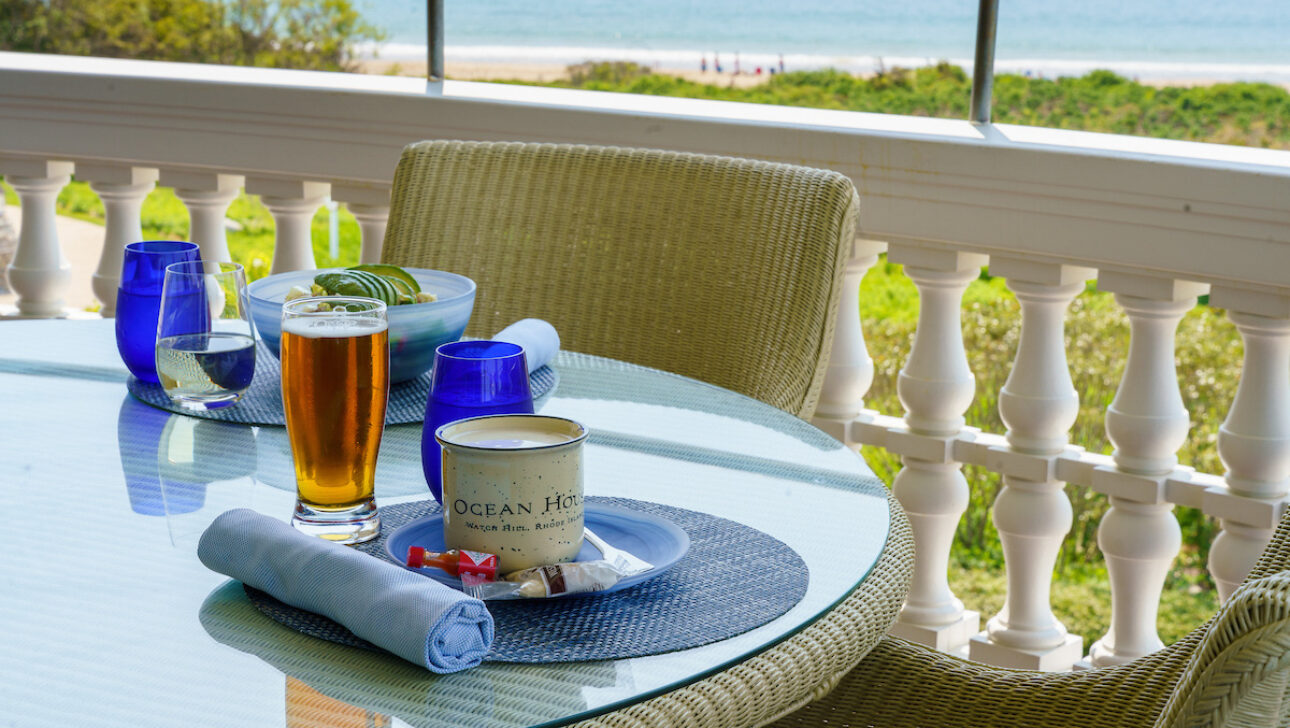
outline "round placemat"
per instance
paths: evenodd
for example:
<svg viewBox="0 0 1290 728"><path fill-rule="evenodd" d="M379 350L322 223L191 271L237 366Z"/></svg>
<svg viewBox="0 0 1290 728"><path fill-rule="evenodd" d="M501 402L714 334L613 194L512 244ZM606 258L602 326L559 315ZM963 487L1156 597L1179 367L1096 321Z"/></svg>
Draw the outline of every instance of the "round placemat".
<svg viewBox="0 0 1290 728"><path fill-rule="evenodd" d="M215 410L189 410L173 403L159 384L144 382L131 374L127 382L128 389L138 399L157 408L178 414L250 425L285 426L285 418L281 394L281 370L279 361L262 342L257 342L255 372L251 385L236 404ZM430 383L430 371L415 379L390 386L386 420L387 426L423 422ZM530 374L530 384L535 401L548 394L558 382L558 374L549 366L543 366Z"/></svg>
<svg viewBox="0 0 1290 728"><path fill-rule="evenodd" d="M592 497L587 501L637 510L669 519L690 536L691 550L673 568L658 577L617 593L542 600L487 601L495 626L495 639L486 661L516 663L550 663L633 658L695 647L733 637L766 623L791 609L805 594L810 575L804 562L789 546L761 531L723 518L671 506L628 499ZM329 641L375 650L379 650L330 619L291 606L251 587L244 589L261 613L297 631ZM406 523L440 511L438 503L428 500L381 507L382 537L355 548L390 562L383 546L387 535Z"/></svg>

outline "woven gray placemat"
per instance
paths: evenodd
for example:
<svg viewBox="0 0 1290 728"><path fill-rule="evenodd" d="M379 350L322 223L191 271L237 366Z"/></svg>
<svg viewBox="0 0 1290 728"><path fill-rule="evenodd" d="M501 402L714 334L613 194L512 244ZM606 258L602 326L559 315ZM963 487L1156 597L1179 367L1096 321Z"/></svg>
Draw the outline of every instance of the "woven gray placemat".
<svg viewBox="0 0 1290 728"><path fill-rule="evenodd" d="M178 414L250 425L285 426L285 419L281 393L281 370L279 361L262 342L257 342L255 372L251 385L236 404L213 410L189 410L173 403L159 384L144 382L133 376L128 377L127 388L137 399L155 407ZM430 383L430 372L426 373L417 378L406 382L391 385L387 408L386 425L394 425L423 422ZM549 366L543 366L530 375L530 384L535 401L548 394L559 380L558 374Z"/></svg>
<svg viewBox="0 0 1290 728"><path fill-rule="evenodd" d="M660 504L620 498L589 497L588 501L646 512L669 520L687 532L692 545L685 557L663 575L616 593L544 600L487 601L497 635L485 661L515 663L551 663L632 658L701 646L732 637L767 623L789 610L805 595L810 572L798 554L782 542L756 529L708 514ZM331 641L372 650L378 649L327 618L288 605L247 586L246 592L259 611L294 630ZM404 524L440 511L438 503L428 500L381 507L382 537L356 548L386 561L385 538Z"/></svg>

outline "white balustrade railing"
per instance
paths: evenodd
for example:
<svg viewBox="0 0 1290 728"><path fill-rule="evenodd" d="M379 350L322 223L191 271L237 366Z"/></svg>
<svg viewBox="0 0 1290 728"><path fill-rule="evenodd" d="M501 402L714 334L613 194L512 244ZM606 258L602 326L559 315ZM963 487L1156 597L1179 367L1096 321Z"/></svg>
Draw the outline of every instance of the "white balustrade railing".
<svg viewBox="0 0 1290 728"><path fill-rule="evenodd" d="M859 229L816 423L845 442L883 447L904 460L892 487L911 518L917 542L913 585L895 633L998 664L1049 669L1118 664L1160 647L1155 617L1163 581L1181 546L1175 506L1198 509L1222 521L1208 568L1226 599L1268 541L1290 494L1290 152L967 122L501 85L0 53L0 171L21 197L23 229L8 275L22 316L59 316L69 276L54 226L55 196L74 173L104 199L107 221L94 289L109 316L122 245L139 236L138 204L155 183L174 188L191 213L191 236L209 259L228 259L223 217L239 189L262 195L277 224L273 271L313 267L308 221L327 198L349 205L362 230L361 261L378 261L386 220L390 179L403 145L429 137L641 146L760 158L839 170L854 179L862 199ZM1196 472L1175 457L1190 424L1177 387L1173 334L1180 318L1206 289L1239 329L1245 348L1239 389L1218 438L1225 476ZM1127 313L1132 330L1128 350L1104 352L1128 363L1105 423L1115 454L1092 454L1066 440L1078 406L1063 346L1064 312L1085 281L1095 277ZM986 266L1013 289L1022 307L1020 345L998 402L1007 433L980 432L963 424L977 385L964 351L959 312L964 288ZM1112 621L1107 635L1070 635L1048 603L1054 559L1072 520L1064 484L1104 493L1112 503L1098 531L1112 587ZM859 280L883 250L909 274L921 296L918 330L897 384L904 416L865 410L863 399L875 372L857 313ZM1009 573L1006 605L980 629L979 617L951 592L946 575L953 535L972 489L961 471L968 463L1004 476L994 515ZM1081 661L1081 637L1097 640Z"/></svg>
<svg viewBox="0 0 1290 728"><path fill-rule="evenodd" d="M969 654L974 660L1030 669L1068 668L1082 657L1082 639L1070 634L1049 608L1049 583L1062 542L1072 523L1072 509L1053 468L1047 468L1039 478L1019 473L1003 473L1004 485L994 505L994 522L1002 542L1008 580L1006 608L988 622L986 633L972 637ZM1076 420L1080 404L1067 367L1063 336L1065 310L1094 271L1068 265L995 257L990 270L1006 279L1021 305L1021 329L1015 364L999 395L1000 416L1007 429L1007 448L1000 451L1047 456L1058 456L1067 446L1067 432Z"/></svg>

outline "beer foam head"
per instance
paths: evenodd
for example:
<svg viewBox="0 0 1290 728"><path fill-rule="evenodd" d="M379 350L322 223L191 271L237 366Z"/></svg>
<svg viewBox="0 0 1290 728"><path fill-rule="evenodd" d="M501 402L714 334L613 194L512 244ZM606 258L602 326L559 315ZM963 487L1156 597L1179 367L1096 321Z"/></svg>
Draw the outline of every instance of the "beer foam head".
<svg viewBox="0 0 1290 728"><path fill-rule="evenodd" d="M342 338L372 335L387 330L389 324L384 320L363 316L304 316L289 318L282 322L282 332L309 338Z"/></svg>

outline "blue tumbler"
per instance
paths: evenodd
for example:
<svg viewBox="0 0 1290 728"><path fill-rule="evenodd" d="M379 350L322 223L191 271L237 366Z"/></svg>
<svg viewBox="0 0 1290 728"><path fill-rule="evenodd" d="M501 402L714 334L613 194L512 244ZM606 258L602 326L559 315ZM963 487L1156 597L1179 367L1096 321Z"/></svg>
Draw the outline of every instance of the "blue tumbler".
<svg viewBox="0 0 1290 728"><path fill-rule="evenodd" d="M534 406L523 347L516 344L497 341L472 340L447 343L437 347L423 427L422 448L422 465L428 487L436 501L442 502L442 451L434 433L440 426L469 417L498 414L533 414Z"/></svg>
<svg viewBox="0 0 1290 728"><path fill-rule="evenodd" d="M191 242L169 241L144 241L129 244L125 247L121 280L117 295L115 332L119 353L130 372L142 381L156 383L158 379L155 369L155 348L163 285L166 267L173 263L200 260L198 245Z"/></svg>

